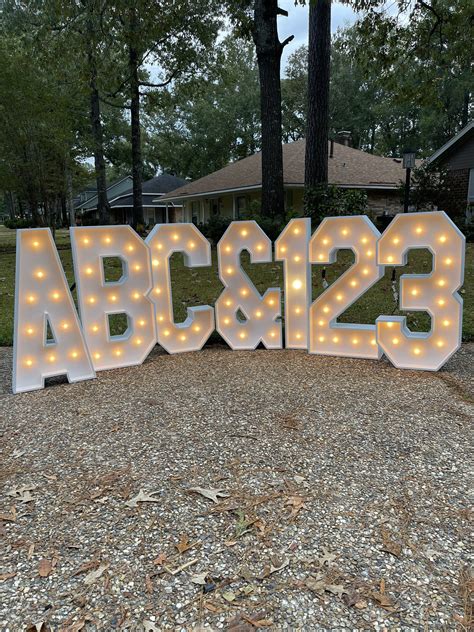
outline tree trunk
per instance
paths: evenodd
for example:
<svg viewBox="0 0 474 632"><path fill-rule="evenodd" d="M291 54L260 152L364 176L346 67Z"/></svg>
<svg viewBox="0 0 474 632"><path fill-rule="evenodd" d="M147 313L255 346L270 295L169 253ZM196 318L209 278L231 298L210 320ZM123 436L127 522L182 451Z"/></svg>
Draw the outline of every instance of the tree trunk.
<svg viewBox="0 0 474 632"><path fill-rule="evenodd" d="M89 77L90 101L90 120L92 133L93 149L98 201L97 206L99 217L99 224L106 224L110 223L110 207L107 196L107 188L106 169L103 145L103 131L100 113L100 100L99 91L97 85L97 67L94 47L95 35L93 9L93 3L89 2L87 6L88 10L87 29L87 36L86 34Z"/></svg>
<svg viewBox="0 0 474 632"><path fill-rule="evenodd" d="M305 157L305 188L313 187L319 184L328 182L328 151L329 107L330 62L331 46L331 0L314 0L310 3L309 16L308 76L308 104Z"/></svg>
<svg viewBox="0 0 474 632"><path fill-rule="evenodd" d="M130 41L129 46L129 63L130 85L131 109L131 133L132 155L133 201L133 206L132 225L135 230L142 230L144 222L144 216L142 198L142 186L143 170L141 148L140 113L140 102L138 69L139 63L139 54L136 47L137 39L137 17L135 8L130 8L129 13Z"/></svg>
<svg viewBox="0 0 474 632"><path fill-rule="evenodd" d="M281 86L280 79L281 56L284 46L294 38L289 38L282 43L278 39L277 20L278 13L285 16L286 12L279 10L277 0L254 0L254 11L253 37L256 48L260 85L262 176L262 198L261 211L263 216L284 216L284 201L282 139Z"/></svg>
<svg viewBox="0 0 474 632"><path fill-rule="evenodd" d="M73 196L72 175L70 169L66 166L66 172L65 176L66 180L66 202L69 218L69 225L74 227L76 224L75 210L74 205Z"/></svg>

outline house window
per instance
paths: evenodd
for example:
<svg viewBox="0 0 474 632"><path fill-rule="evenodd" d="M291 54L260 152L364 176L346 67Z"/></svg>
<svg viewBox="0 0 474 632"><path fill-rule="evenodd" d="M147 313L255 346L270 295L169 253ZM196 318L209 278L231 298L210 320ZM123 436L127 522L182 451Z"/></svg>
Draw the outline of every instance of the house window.
<svg viewBox="0 0 474 632"><path fill-rule="evenodd" d="M238 196L236 199L236 219L238 219L242 218L245 213L247 209L247 200L246 196Z"/></svg>
<svg viewBox="0 0 474 632"><path fill-rule="evenodd" d="M471 167L469 176L468 193L468 202L472 204L474 203L474 168L472 168Z"/></svg>
<svg viewBox="0 0 474 632"><path fill-rule="evenodd" d="M200 218L200 203L199 201L195 201L191 203L191 207L192 223L196 224L196 226L199 222Z"/></svg>
<svg viewBox="0 0 474 632"><path fill-rule="evenodd" d="M220 198L215 198L210 200L211 212L212 216L216 216L220 215L220 213L222 205L222 199Z"/></svg>

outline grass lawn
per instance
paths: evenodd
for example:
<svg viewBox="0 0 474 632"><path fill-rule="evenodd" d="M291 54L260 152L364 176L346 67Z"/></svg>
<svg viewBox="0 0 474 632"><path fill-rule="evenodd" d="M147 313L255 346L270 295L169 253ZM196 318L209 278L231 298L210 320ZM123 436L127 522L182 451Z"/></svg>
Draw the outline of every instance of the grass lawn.
<svg viewBox="0 0 474 632"><path fill-rule="evenodd" d="M212 267L193 270L184 266L182 257L179 253L172 257L171 264L173 284L173 299L176 322L183 320L186 314L186 307L201 304L213 305L223 287L218 277L216 250L212 251ZM13 325L15 263L15 231L0 226L0 345L12 345ZM345 312L339 320L343 322L373 323L380 314L401 314L394 302L390 281L391 269L387 269L384 277ZM463 329L463 341L474 340L474 244L467 244L465 282L461 292L464 302ZM282 264L278 262L250 265L248 256L242 256L244 268L260 292L270 287L283 287L282 278ZM406 273L429 273L432 263L431 254L424 250L410 252L408 265L404 268L397 268L397 277ZM55 233L60 257L68 280L71 285L74 279L68 231L61 231ZM336 263L327 267L327 279L330 284L349 267L353 261L353 254L348 251L340 251ZM429 331L430 321L428 315L422 312L404 313L408 318L409 327L415 331ZM323 291L321 280L321 272L322 266L314 265L312 275L314 299ZM118 270L106 270L107 277L117 276ZM116 332L112 327L112 333L120 333L120 320L116 321ZM212 339L216 341L220 337L215 333Z"/></svg>

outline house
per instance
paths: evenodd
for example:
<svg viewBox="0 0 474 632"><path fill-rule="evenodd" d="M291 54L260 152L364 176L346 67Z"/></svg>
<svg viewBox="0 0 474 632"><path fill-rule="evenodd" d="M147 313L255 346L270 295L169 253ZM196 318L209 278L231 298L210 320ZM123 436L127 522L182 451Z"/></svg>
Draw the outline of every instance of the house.
<svg viewBox="0 0 474 632"><path fill-rule="evenodd" d="M252 202L260 200L261 190L261 152L233 163L217 171L168 193L160 199L161 203L182 205L182 215L176 214L183 221L198 223L206 223L211 216L219 215L224 217L238 219L249 207ZM399 186L406 176L400 159L376 156L351 147L347 143L341 144L331 141L328 146L329 156L329 182L343 188L364 190L367 194L369 210L376 214L392 214L402 210ZM302 214L303 209L305 144L304 139L283 145L283 160L285 199L286 207Z"/></svg>
<svg viewBox="0 0 474 632"><path fill-rule="evenodd" d="M144 220L146 225L153 225L157 223L177 222L176 215L177 210L181 211L181 206L170 204L163 204L159 201L164 194L185 184L187 180L168 174L162 174L142 183L142 201L144 208ZM133 181L131 176L127 176L109 185L107 189L107 195L111 209L111 223L118 224L130 223L133 206ZM92 219L97 219L97 193L76 207L76 214L81 213Z"/></svg>
<svg viewBox="0 0 474 632"><path fill-rule="evenodd" d="M449 206L443 209L453 216L466 215L467 222L474 218L474 120L465 126L462 130L439 149L427 160L432 165L448 170L448 181L451 191Z"/></svg>

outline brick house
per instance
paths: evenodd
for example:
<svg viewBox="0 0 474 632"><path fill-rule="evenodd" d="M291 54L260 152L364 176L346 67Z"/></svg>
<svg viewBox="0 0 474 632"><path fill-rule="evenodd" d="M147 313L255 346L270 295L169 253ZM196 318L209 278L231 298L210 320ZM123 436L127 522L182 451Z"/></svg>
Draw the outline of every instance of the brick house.
<svg viewBox="0 0 474 632"><path fill-rule="evenodd" d="M452 216L466 215L467 222L474 220L474 121L471 121L455 136L439 149L428 159L429 163L447 170L449 178L449 182L452 193L449 206L444 209Z"/></svg>
<svg viewBox="0 0 474 632"><path fill-rule="evenodd" d="M177 221L193 222L197 224L206 223L212 215L226 218L239 219L252 203L260 199L261 191L261 152L227 165L221 169L169 192L160 198L160 204L179 205L180 210L176 213ZM406 176L401 159L377 156L348 146L347 142L342 144L331 141L328 145L329 169L329 183L345 189L363 189L367 194L369 211L376 215L387 214L391 215L402 210L399 186ZM283 145L283 160L285 199L286 207L299 214L303 214L305 139Z"/></svg>

